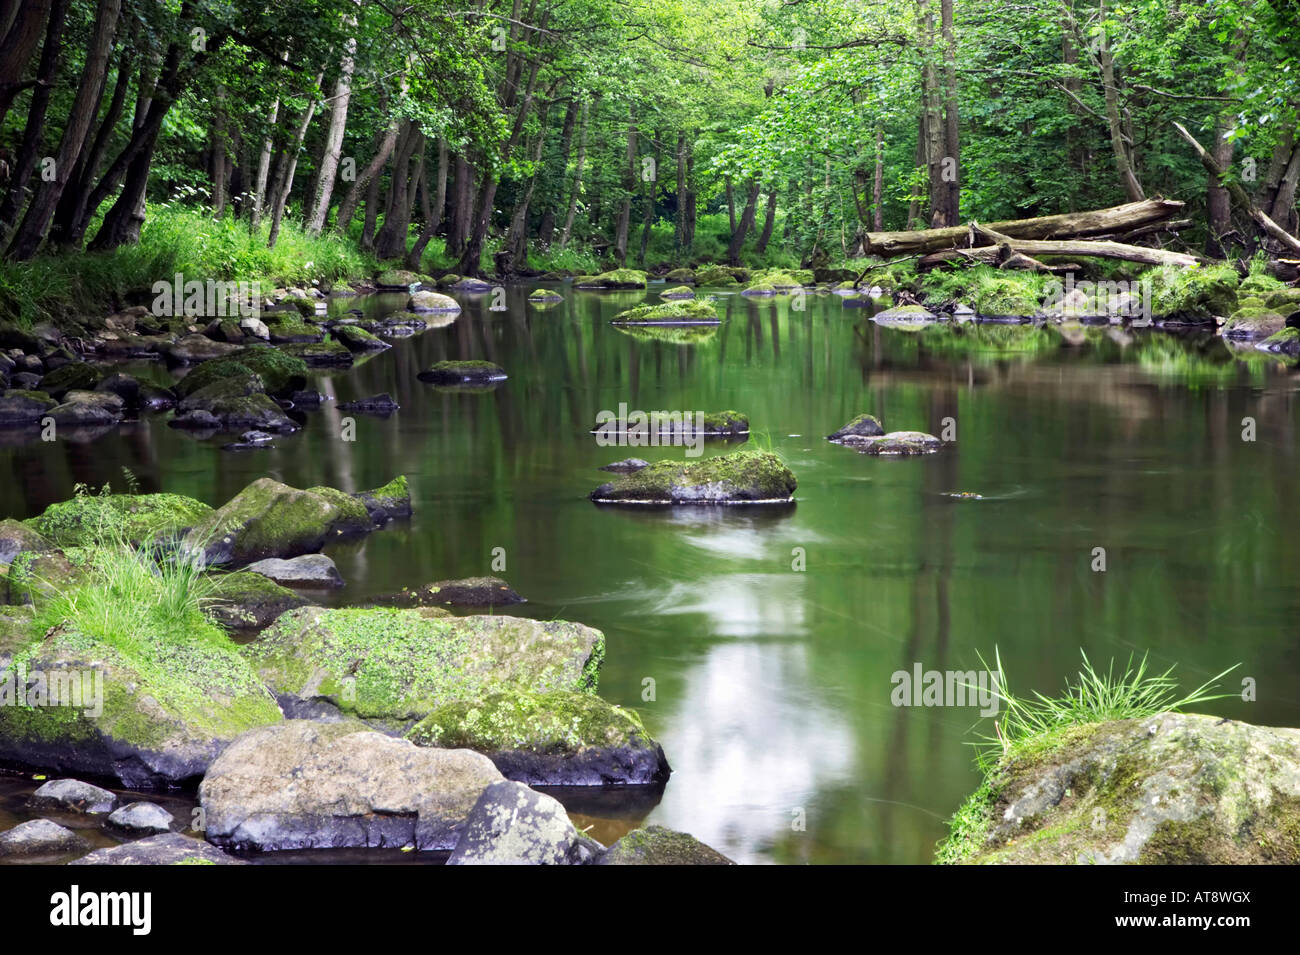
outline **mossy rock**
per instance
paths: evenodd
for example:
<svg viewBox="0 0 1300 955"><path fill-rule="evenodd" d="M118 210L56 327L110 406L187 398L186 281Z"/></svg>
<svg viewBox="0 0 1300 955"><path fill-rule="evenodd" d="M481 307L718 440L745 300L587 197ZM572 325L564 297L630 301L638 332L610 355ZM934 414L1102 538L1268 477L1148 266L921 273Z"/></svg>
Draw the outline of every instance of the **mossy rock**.
<svg viewBox="0 0 1300 955"><path fill-rule="evenodd" d="M100 370L85 362L69 362L45 374L40 380L38 389L59 400L70 390L93 390L104 376Z"/></svg>
<svg viewBox="0 0 1300 955"><path fill-rule="evenodd" d="M457 617L416 609L364 608L328 609L308 607L288 612L244 650L290 715L304 716L339 710L391 731L404 731L442 704L478 699L502 690L594 692L604 652L604 636L598 631L572 622L535 620L498 615Z"/></svg>
<svg viewBox="0 0 1300 955"><path fill-rule="evenodd" d="M556 304L563 301L563 297L556 291L549 289L543 289L539 288L534 290L529 294L528 299L529 304L535 305L542 304Z"/></svg>
<svg viewBox="0 0 1300 955"><path fill-rule="evenodd" d="M661 298L670 300L675 299L695 299L695 293L693 289L685 285L679 285L675 287L670 287L659 293Z"/></svg>
<svg viewBox="0 0 1300 955"><path fill-rule="evenodd" d="M1157 318L1204 322L1232 314L1237 307L1239 276L1233 267L1217 266L1184 268L1169 266L1147 271L1142 279L1152 284L1152 312Z"/></svg>
<svg viewBox="0 0 1300 955"><path fill-rule="evenodd" d="M214 512L210 505L182 495L166 493L144 494L94 494L86 493L49 506L43 513L27 522L42 537L60 547L86 546L98 542L122 540L134 546L153 541L165 542L178 539Z"/></svg>
<svg viewBox="0 0 1300 955"><path fill-rule="evenodd" d="M293 591L260 574L245 571L213 575L211 589L204 601L205 612L218 624L227 630L240 631L264 629L287 611L307 604L307 600Z"/></svg>
<svg viewBox="0 0 1300 955"><path fill-rule="evenodd" d="M352 364L354 359L351 351L338 341L328 340L284 345L283 350L286 354L299 358L309 366L344 366Z"/></svg>
<svg viewBox="0 0 1300 955"><path fill-rule="evenodd" d="M585 276L574 280L574 287L582 289L645 289L647 281L645 272L631 269L616 269L593 276Z"/></svg>
<svg viewBox="0 0 1300 955"><path fill-rule="evenodd" d="M439 385L463 385L488 386L504 381L508 377L504 369L494 363L481 360L445 360L436 363L418 374L420 380Z"/></svg>
<svg viewBox="0 0 1300 955"><path fill-rule="evenodd" d="M57 593L64 592L80 583L86 576L86 569L72 560L61 550L50 550L43 547L38 551L18 551L7 565L0 566L4 574L0 578L0 604L20 606L32 604Z"/></svg>
<svg viewBox="0 0 1300 955"><path fill-rule="evenodd" d="M716 324L720 322L716 310L710 301L691 300L673 301L657 304L646 304L617 313L613 320L615 324L636 325L665 325Z"/></svg>
<svg viewBox="0 0 1300 955"><path fill-rule="evenodd" d="M685 285L692 285L696 284L696 274L692 269L686 268L678 268L668 272L665 277L666 281L670 283L677 283Z"/></svg>
<svg viewBox="0 0 1300 955"><path fill-rule="evenodd" d="M184 539L183 546L187 552L203 552L206 563L239 566L270 557L290 557L317 552L327 543L359 535L374 527L363 503L344 492L329 488L296 489L269 478L260 478L195 526Z"/></svg>
<svg viewBox="0 0 1300 955"><path fill-rule="evenodd" d="M462 276L453 273L449 273L437 279L436 285L440 288L452 287L462 280Z"/></svg>
<svg viewBox="0 0 1300 955"><path fill-rule="evenodd" d="M938 320L938 316L921 305L902 305L885 310L873 316L873 320L881 324L893 324L902 325L930 323Z"/></svg>
<svg viewBox="0 0 1300 955"><path fill-rule="evenodd" d="M629 414L626 420L607 416L608 412L598 413L596 425L591 433L612 438L619 435L643 435L648 439L649 435L685 437L738 437L750 434L750 423L746 414L730 410L716 412L688 413L665 411ZM627 441L631 446L638 446L634 441Z"/></svg>
<svg viewBox="0 0 1300 955"><path fill-rule="evenodd" d="M416 273L406 270L387 270L380 273L376 280L376 286L381 291L415 291L422 283L422 277Z"/></svg>
<svg viewBox="0 0 1300 955"><path fill-rule="evenodd" d="M353 325L336 325L331 330L331 335L352 353L365 353L386 350L392 346L370 332Z"/></svg>
<svg viewBox="0 0 1300 955"><path fill-rule="evenodd" d="M90 705L60 705L0 706L0 760L59 774L83 774L116 779L129 789L173 785L198 778L232 739L249 728L281 721L281 712L248 663L233 647L201 639L159 639L132 651L84 635L66 626L50 630L13 656L30 673L92 674L92 684L101 679L99 699L92 689ZM64 686L62 699L77 701Z"/></svg>
<svg viewBox="0 0 1300 955"><path fill-rule="evenodd" d="M265 345L252 345L240 349L225 357L202 363L190 370L174 387L178 397L183 398L218 380L255 374L269 395L282 395L305 389L309 370L306 363L280 349Z"/></svg>
<svg viewBox="0 0 1300 955"><path fill-rule="evenodd" d="M19 389L9 389L0 398L0 427L20 427L36 425L50 411L58 406L58 402L43 392Z"/></svg>
<svg viewBox="0 0 1300 955"><path fill-rule="evenodd" d="M742 504L787 504L792 502L797 483L795 476L778 456L770 452L743 450L694 462L662 461L633 473L623 474L593 491L589 497L597 503L620 504L682 504L705 505Z"/></svg>
<svg viewBox="0 0 1300 955"><path fill-rule="evenodd" d="M316 302L311 298L299 296L287 296L280 300L280 305L294 310L301 316L307 318L314 316L316 312ZM287 325L297 325L302 323L292 323L286 322ZM274 326L272 330L274 342Z"/></svg>
<svg viewBox="0 0 1300 955"><path fill-rule="evenodd" d="M1241 280L1239 288L1239 295L1258 295L1263 296L1288 288L1282 281L1272 276L1261 273L1252 274Z"/></svg>
<svg viewBox="0 0 1300 955"><path fill-rule="evenodd" d="M1269 728L1206 716L1164 713L1157 716L1073 727L1001 765L957 814L951 837L940 847L939 861L1005 864L1139 863L1144 864L1300 864L1300 730Z"/></svg>
<svg viewBox="0 0 1300 955"><path fill-rule="evenodd" d="M827 440L832 442L841 443L848 439L881 436L886 433L882 424L878 418L869 414L862 414L857 416L837 431L827 436Z"/></svg>
<svg viewBox="0 0 1300 955"><path fill-rule="evenodd" d="M867 454L892 457L904 457L935 453L942 448L943 442L938 438L927 433L912 431L898 431L876 436L846 435L841 438L839 443L852 447L862 453Z"/></svg>
<svg viewBox="0 0 1300 955"><path fill-rule="evenodd" d="M747 270L718 265L706 265L695 269L695 282L697 286L733 286L749 280L750 274Z"/></svg>
<svg viewBox="0 0 1300 955"><path fill-rule="evenodd" d="M610 704L592 694L563 691L533 693L507 690L480 699L448 703L434 709L406 735L419 746L475 750L488 756L506 778L531 785L643 785L664 782L671 773L661 746L650 737L636 712Z"/></svg>
<svg viewBox="0 0 1300 955"><path fill-rule="evenodd" d="M41 534L33 525L38 518L24 522L12 519L0 520L0 565L8 565L20 553L25 551L35 555L57 552L58 548Z"/></svg>
<svg viewBox="0 0 1300 955"><path fill-rule="evenodd" d="M733 861L688 834L654 825L631 831L613 844L594 864L600 865L735 865Z"/></svg>
<svg viewBox="0 0 1300 955"><path fill-rule="evenodd" d="M461 312L461 305L449 296L438 292L428 291L419 291L412 294L408 300L407 309L414 313L444 313Z"/></svg>
<svg viewBox="0 0 1300 955"><path fill-rule="evenodd" d="M1222 328L1223 338L1241 340L1256 340L1265 339L1282 330L1286 323L1285 317L1279 313L1264 308L1243 308L1235 311Z"/></svg>
<svg viewBox="0 0 1300 955"><path fill-rule="evenodd" d="M1269 292L1263 300L1264 306L1274 310L1288 314L1300 309L1300 288L1293 288L1289 287Z"/></svg>
<svg viewBox="0 0 1300 955"><path fill-rule="evenodd" d="M378 526L386 523L391 520L409 518L412 513L411 497L406 477L399 476L382 486L369 491L356 492L352 496L364 506L368 513L371 521Z"/></svg>
<svg viewBox="0 0 1300 955"><path fill-rule="evenodd" d="M1300 356L1300 328L1286 327L1271 335L1256 346L1259 350L1292 356Z"/></svg>

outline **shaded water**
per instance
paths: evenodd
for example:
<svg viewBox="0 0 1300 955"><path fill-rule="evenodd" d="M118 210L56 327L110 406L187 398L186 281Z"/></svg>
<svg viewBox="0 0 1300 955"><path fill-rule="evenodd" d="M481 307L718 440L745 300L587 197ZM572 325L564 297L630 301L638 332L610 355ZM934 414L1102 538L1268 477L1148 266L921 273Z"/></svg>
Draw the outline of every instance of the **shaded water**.
<svg viewBox="0 0 1300 955"><path fill-rule="evenodd" d="M331 551L349 585L332 599L342 603L435 580L490 572L494 548L505 548L507 580L530 600L522 614L578 620L604 630L609 646L600 692L613 702L637 707L664 747L675 772L647 820L690 832L740 861L928 863L947 817L977 783L969 743L989 726L973 708L895 708L890 675L899 670L973 670L1000 649L1013 689L1055 691L1078 667L1081 648L1097 663L1148 651L1159 669L1173 663L1189 688L1235 663L1258 682L1258 702L1219 701L1206 709L1261 724L1300 725L1300 653L1293 629L1300 612L1300 542L1290 531L1296 463L1297 378L1270 358L1234 359L1219 341L1137 331L995 327L885 329L834 296L768 300L723 297L724 325L689 345L642 340L608 325L614 314L657 293L582 293L563 287L564 304L539 312L511 288L503 312L490 311L491 296L463 297L464 314L350 370L321 374L319 388L344 400L388 390L403 407L389 420L357 416L356 443L340 441L340 412L327 407L269 450L232 455L150 420L88 445L39 444L0 449L0 516L30 516L83 483L122 490L126 467L145 490L179 491L219 505L257 477L359 491L407 474L415 508L410 524ZM599 448L590 432L599 410L738 410L749 414L757 443L780 452L800 479L795 508L776 511L726 509L624 510L594 507L585 496L607 477L595 468L622 457L682 457L681 448ZM862 411L878 414L890 429L942 430L945 417L956 421L957 444L924 459L882 460L827 443L823 437ZM503 387L488 393L441 392L416 380L418 371L446 357L494 359L511 374ZM598 838L615 838L646 810L566 802ZM401 298L372 297L369 311L400 308ZM1257 419L1257 441L1242 441L1243 417ZM1090 570L1095 547L1106 548L1107 571Z"/></svg>

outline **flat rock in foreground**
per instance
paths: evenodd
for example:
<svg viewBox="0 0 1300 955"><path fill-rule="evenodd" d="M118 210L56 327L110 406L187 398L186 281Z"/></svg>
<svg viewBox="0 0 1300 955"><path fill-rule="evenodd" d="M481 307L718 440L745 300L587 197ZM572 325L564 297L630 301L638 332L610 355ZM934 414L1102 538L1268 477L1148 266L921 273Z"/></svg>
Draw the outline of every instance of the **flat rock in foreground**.
<svg viewBox="0 0 1300 955"><path fill-rule="evenodd" d="M483 789L469 816L466 827L448 861L448 865L549 865L584 864L599 854L603 847L578 832L559 801L519 783L502 780Z"/></svg>
<svg viewBox="0 0 1300 955"><path fill-rule="evenodd" d="M469 751L428 749L374 731L354 721L330 723L293 721L249 732L234 741L212 765L199 789L208 840L219 846L268 851L351 847L435 850L454 848L482 791L503 778L487 757Z"/></svg>
<svg viewBox="0 0 1300 955"><path fill-rule="evenodd" d="M632 473L622 474L591 492L590 499L598 503L623 504L786 504L792 502L798 480L781 459L771 452L745 450L692 462L663 461Z"/></svg>
<svg viewBox="0 0 1300 955"><path fill-rule="evenodd" d="M544 621L500 615L448 616L439 608L395 609L378 607L330 609L307 607L290 611L243 650L291 717L344 712L391 731L404 732L439 706L510 689L529 692L559 690L594 691L605 649L602 632L579 624L556 620Z"/></svg>
<svg viewBox="0 0 1300 955"><path fill-rule="evenodd" d="M1198 715L1164 713L1153 717L1086 725L1065 732L1060 743L998 768L990 784L971 798L961 816L976 820L940 850L943 861L1012 864L1077 864L1118 863L1167 864L1300 864L1300 729L1269 728Z"/></svg>
<svg viewBox="0 0 1300 955"><path fill-rule="evenodd" d="M149 837L111 848L97 850L69 864L76 865L243 865L247 863L196 839L177 833L168 833Z"/></svg>

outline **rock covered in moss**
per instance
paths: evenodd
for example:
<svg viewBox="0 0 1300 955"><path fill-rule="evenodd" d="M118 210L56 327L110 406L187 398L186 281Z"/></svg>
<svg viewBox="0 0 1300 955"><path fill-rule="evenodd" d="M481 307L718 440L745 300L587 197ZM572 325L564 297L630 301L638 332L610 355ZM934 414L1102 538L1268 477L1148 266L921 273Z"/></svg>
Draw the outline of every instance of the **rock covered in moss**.
<svg viewBox="0 0 1300 955"><path fill-rule="evenodd" d="M213 575L211 589L204 602L204 608L209 617L227 630L259 630L268 626L288 610L305 605L308 601L300 595L261 574L247 571Z"/></svg>
<svg viewBox="0 0 1300 955"><path fill-rule="evenodd" d="M941 850L942 861L1013 864L1139 863L1148 864L1300 864L1300 730L1263 727L1205 716L1165 713L1153 717L1085 725L1066 730L1058 740L1000 766L959 815L966 821Z"/></svg>
<svg viewBox="0 0 1300 955"><path fill-rule="evenodd" d="M58 404L55 400L43 392L18 389L10 389L0 396L0 427L34 426Z"/></svg>
<svg viewBox="0 0 1300 955"><path fill-rule="evenodd" d="M177 833L167 833L148 837L110 848L96 850L69 864L80 865L246 865L247 863L197 839Z"/></svg>
<svg viewBox="0 0 1300 955"><path fill-rule="evenodd" d="M372 521L376 526L380 526L392 520L411 518L412 512L411 496L405 476L398 476L387 484L369 491L356 492L352 495L365 507Z"/></svg>
<svg viewBox="0 0 1300 955"><path fill-rule="evenodd" d="M735 865L733 861L690 835L655 825L631 831L616 842L595 862L599 865Z"/></svg>
<svg viewBox="0 0 1300 955"><path fill-rule="evenodd" d="M18 858L51 857L89 851L90 843L75 832L47 819L36 819L21 823L11 829L0 833L0 858Z"/></svg>
<svg viewBox="0 0 1300 955"><path fill-rule="evenodd" d="M32 524L40 518L25 523L11 519L0 520L0 564L9 565L20 552L30 552L33 556L57 552L57 548L41 533Z"/></svg>
<svg viewBox="0 0 1300 955"><path fill-rule="evenodd" d="M694 290L688 286L684 285L677 286L668 288L660 292L660 297L669 300L683 300L692 299L696 296Z"/></svg>
<svg viewBox="0 0 1300 955"><path fill-rule="evenodd" d="M620 312L613 319L614 324L633 325L683 325L704 324L715 325L720 323L716 310L710 301L691 300L671 301L655 305L647 304Z"/></svg>
<svg viewBox="0 0 1300 955"><path fill-rule="evenodd" d="M495 384L507 379L507 373L499 366L492 362L480 360L444 360L419 373L420 380L439 385L466 385L483 386Z"/></svg>
<svg viewBox="0 0 1300 955"><path fill-rule="evenodd" d="M39 389L57 399L62 399L64 395L73 390L91 391L97 386L104 376L102 372L86 362L74 361L63 365L45 374L38 385Z"/></svg>
<svg viewBox="0 0 1300 955"><path fill-rule="evenodd" d="M624 268L608 271L595 276L581 276L574 279L574 287L581 289L646 289L646 274L642 271Z"/></svg>
<svg viewBox="0 0 1300 955"><path fill-rule="evenodd" d="M461 305L448 295L431 291L420 291L412 294L408 300L407 310L413 313L460 312Z"/></svg>
<svg viewBox="0 0 1300 955"><path fill-rule="evenodd" d="M387 418L400 409L399 405L388 392L342 402L338 404L339 411L372 415Z"/></svg>
<svg viewBox="0 0 1300 955"><path fill-rule="evenodd" d="M671 771L660 744L653 740L634 711L615 706L592 694L558 691L534 694L508 690L475 700L449 703L435 709L408 733L407 738L423 746L472 749L486 754L508 779L534 785L597 786L617 784L645 785L666 781Z"/></svg>
<svg viewBox="0 0 1300 955"><path fill-rule="evenodd" d="M461 278L457 281L449 286L452 290L475 294L481 294L492 290L495 287L490 283L481 279L467 276Z"/></svg>
<svg viewBox="0 0 1300 955"><path fill-rule="evenodd" d="M23 665L27 674L76 673L80 683L60 687L61 698L78 705L0 706L0 760L57 773L74 773L120 780L128 788L175 785L199 776L231 739L251 727L281 721L281 712L246 660L230 646L204 640L162 639L129 651L62 626L54 628L14 655L12 666ZM33 683L27 690L27 702L35 703Z"/></svg>
<svg viewBox="0 0 1300 955"><path fill-rule="evenodd" d="M162 346L159 351L173 364L183 365L200 363L209 360L227 356L236 350L238 346L212 340L204 335L195 333L186 335L175 342Z"/></svg>
<svg viewBox="0 0 1300 955"><path fill-rule="evenodd" d="M1279 313L1265 308L1242 308L1235 311L1222 328L1222 334L1224 338L1236 340L1262 340L1278 333L1285 327L1286 321L1285 317Z"/></svg>
<svg viewBox="0 0 1300 955"><path fill-rule="evenodd" d="M611 439L616 436L651 436L685 438L700 436L707 437L740 437L750 433L750 424L747 415L732 410L713 412L687 413L664 411L646 412L633 412L623 417L612 416L610 412L598 413L596 427L590 432Z"/></svg>
<svg viewBox="0 0 1300 955"><path fill-rule="evenodd" d="M63 547L84 546L98 541L119 539L131 545L154 541L166 542L178 539L214 513L211 507L195 499L183 495L167 493L141 494L92 494L86 493L51 505L40 515L27 522L36 533L53 544Z"/></svg>
<svg viewBox="0 0 1300 955"><path fill-rule="evenodd" d="M696 283L696 276L694 270L687 268L679 268L668 271L665 276L665 280L669 283L673 283L685 285L692 285Z"/></svg>
<svg viewBox="0 0 1300 955"><path fill-rule="evenodd" d="M468 578L438 581L424 586L418 591L420 604L477 607L506 606L527 602L508 583L500 578L491 576L480 576Z"/></svg>
<svg viewBox="0 0 1300 955"><path fill-rule="evenodd" d="M27 605L76 585L87 575L83 567L73 563L62 551L41 549L40 551L21 551L14 555L0 578L0 604L15 605Z"/></svg>
<svg viewBox="0 0 1300 955"><path fill-rule="evenodd" d="M330 333L350 351L356 353L366 353L387 350L393 346L368 331L354 325L341 324L333 326Z"/></svg>
<svg viewBox="0 0 1300 955"><path fill-rule="evenodd" d="M450 702L476 699L503 689L594 691L604 653L604 637L599 630L560 620L542 621L500 615L449 617L437 608L397 609L379 607L330 609L307 607L287 612L255 642L242 649L291 716L343 712L400 733L437 707Z"/></svg>
<svg viewBox="0 0 1300 955"><path fill-rule="evenodd" d="M880 436L886 433L879 419L869 414L860 414L841 428L827 437L828 441L842 443L849 439L853 439Z"/></svg>
<svg viewBox="0 0 1300 955"><path fill-rule="evenodd" d="M176 397L170 390L142 381L131 375L120 373L115 373L101 380L95 387L96 391L114 394L121 398L127 411L156 413L172 409L176 403Z"/></svg>
<svg viewBox="0 0 1300 955"><path fill-rule="evenodd" d="M881 312L872 317L875 322L886 324L906 324L937 321L938 316L924 307L917 305L901 305Z"/></svg>
<svg viewBox="0 0 1300 955"><path fill-rule="evenodd" d="M694 462L663 461L630 474L623 474L592 492L589 498L598 503L629 504L754 504L790 503L797 485L795 476L778 456L770 452L743 450Z"/></svg>
<svg viewBox="0 0 1300 955"><path fill-rule="evenodd" d="M1291 356L1300 356L1300 328L1292 327L1286 327L1268 337L1256 345L1258 349L1269 352Z"/></svg>
<svg viewBox="0 0 1300 955"><path fill-rule="evenodd" d="M211 766L198 789L208 840L218 846L266 851L355 847L430 850L453 849L482 790L503 778L486 757L466 750L442 750L416 747L411 742L380 734L355 721L329 723L292 720L278 726L255 729L235 740Z"/></svg>
<svg viewBox="0 0 1300 955"><path fill-rule="evenodd" d="M175 391L182 399L215 381L252 375L262 384L261 390L273 396L281 395L305 389L309 370L306 363L282 350L266 345L251 345L233 351L223 358L198 365L176 383Z"/></svg>
<svg viewBox="0 0 1300 955"><path fill-rule="evenodd" d="M376 279L376 286L378 290L383 292L404 291L412 292L418 289L422 283L422 277L416 273L405 270L388 270L380 273Z"/></svg>
<svg viewBox="0 0 1300 955"><path fill-rule="evenodd" d="M467 822L448 861L447 865L548 865L585 864L602 851L602 847L577 831L561 803L551 796L537 792L517 782L502 781L491 784L484 789L468 816Z"/></svg>
<svg viewBox="0 0 1300 955"><path fill-rule="evenodd" d="M749 280L750 274L748 270L718 265L706 265L695 270L695 282L697 286L732 286Z"/></svg>
<svg viewBox="0 0 1300 955"><path fill-rule="evenodd" d="M539 288L532 291L528 296L528 302L531 304L555 304L563 301L563 297L557 291L550 289Z"/></svg>
<svg viewBox="0 0 1300 955"><path fill-rule="evenodd" d="M1239 276L1233 267L1225 265L1187 268L1168 266L1148 271L1143 278L1152 286L1151 305L1153 315L1160 319L1194 322L1207 322L1230 315L1237 307Z"/></svg>
<svg viewBox="0 0 1300 955"><path fill-rule="evenodd" d="M326 339L318 342L309 342L285 345L282 349L288 355L299 358L309 366L347 366L353 363L353 353L339 341Z"/></svg>
<svg viewBox="0 0 1300 955"><path fill-rule="evenodd" d="M936 453L942 446L943 442L938 438L923 432L909 431L898 431L876 436L861 436L849 435L842 438L840 442L866 454L886 456L909 456Z"/></svg>
<svg viewBox="0 0 1300 955"><path fill-rule="evenodd" d="M602 466L598 470L616 473L630 473L642 470L649 465L648 461L638 458L628 458Z"/></svg>
<svg viewBox="0 0 1300 955"><path fill-rule="evenodd" d="M289 557L318 552L326 543L366 533L374 527L365 505L346 493L330 488L297 489L268 478L261 478L251 484L228 502L194 526L184 539L183 548L187 553L202 552L207 563L240 566L270 557Z"/></svg>

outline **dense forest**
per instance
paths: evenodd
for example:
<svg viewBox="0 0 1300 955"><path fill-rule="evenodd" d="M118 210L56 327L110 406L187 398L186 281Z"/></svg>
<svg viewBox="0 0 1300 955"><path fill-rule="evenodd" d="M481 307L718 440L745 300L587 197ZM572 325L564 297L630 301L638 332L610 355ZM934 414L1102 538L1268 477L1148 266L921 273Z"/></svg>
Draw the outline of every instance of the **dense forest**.
<svg viewBox="0 0 1300 955"><path fill-rule="evenodd" d="M1145 240L1223 259L1296 249L1300 143L1300 16L1288 0L1033 0L994 4L949 0L702 0L696 3L600 0L534 0L476 4L326 0L277 5L160 0L3 0L0 11L0 219L8 309L33 320L61 293L50 277L92 265L18 269L16 263L119 250L157 237L158 247L107 266L115 292L180 264L224 278L262 275L282 282L335 279L375 261L468 275L504 275L723 262L794 267L843 263L871 252L870 233L1042 216L1164 195L1187 205ZM203 248L176 262L178 244L203 239ZM1214 176L1176 124L1205 146ZM63 294L91 288L83 273Z"/></svg>

